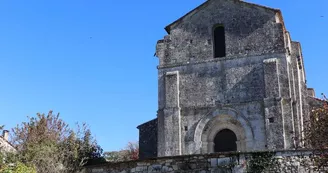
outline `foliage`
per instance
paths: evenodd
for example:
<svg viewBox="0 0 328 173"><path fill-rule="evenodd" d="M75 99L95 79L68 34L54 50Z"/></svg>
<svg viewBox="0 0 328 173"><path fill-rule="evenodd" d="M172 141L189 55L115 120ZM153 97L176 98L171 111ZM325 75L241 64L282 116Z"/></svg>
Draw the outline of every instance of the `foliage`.
<svg viewBox="0 0 328 173"><path fill-rule="evenodd" d="M328 127L327 129L328 123L328 106L327 102L325 102L322 107L318 107L312 110L311 110L309 123L307 125L307 129L305 132L305 136L310 145L314 148L319 149L328 149L328 138L325 137L328 133Z"/></svg>
<svg viewBox="0 0 328 173"><path fill-rule="evenodd" d="M34 167L28 166L20 162L16 162L15 164L8 164L0 168L0 173L36 173L36 169Z"/></svg>
<svg viewBox="0 0 328 173"><path fill-rule="evenodd" d="M138 143L130 142L129 142L126 147L122 150L119 151L107 152L104 153L104 158L105 156L106 161L111 162L121 162L133 160L138 160L139 158L139 148Z"/></svg>
<svg viewBox="0 0 328 173"><path fill-rule="evenodd" d="M13 135L12 142L17 148L19 152L19 161L36 166L37 172L58 173L75 172L81 169L81 167L94 161L95 160L99 161L102 157L102 150L95 140L93 138L89 129L86 124L78 125L76 130L71 129L59 116L59 114L55 115L50 111L47 115L38 113L36 117L29 118L28 122L24 122L13 129Z"/></svg>
<svg viewBox="0 0 328 173"><path fill-rule="evenodd" d="M251 156L249 162L248 160L247 172L254 173L261 173L265 171L266 170L270 170L276 168L278 164L278 160L274 157L275 153L271 152L259 152L257 153L253 153Z"/></svg>
<svg viewBox="0 0 328 173"><path fill-rule="evenodd" d="M0 173L36 173L36 169L33 166L24 164L19 161L19 158L17 154L9 152L2 151L1 153L0 151L0 161L1 159L0 166Z"/></svg>
<svg viewBox="0 0 328 173"><path fill-rule="evenodd" d="M314 163L315 161L315 166L319 169L323 168L328 166L328 140L327 136L328 132L328 101L327 99L323 94L324 98L322 102L322 106L317 107L312 110L311 109L309 122L306 122L306 127L304 133L305 138L305 142L310 145L313 149L316 149L314 154L318 157L313 157Z"/></svg>
<svg viewBox="0 0 328 173"><path fill-rule="evenodd" d="M120 158L120 154L118 152L120 151L112 151L110 152L105 152L103 153L104 157L105 158L107 162L121 162L119 161L124 160Z"/></svg>
<svg viewBox="0 0 328 173"><path fill-rule="evenodd" d="M139 147L138 143L129 142L126 147L127 152L128 156L128 159L131 160L138 160L139 158Z"/></svg>

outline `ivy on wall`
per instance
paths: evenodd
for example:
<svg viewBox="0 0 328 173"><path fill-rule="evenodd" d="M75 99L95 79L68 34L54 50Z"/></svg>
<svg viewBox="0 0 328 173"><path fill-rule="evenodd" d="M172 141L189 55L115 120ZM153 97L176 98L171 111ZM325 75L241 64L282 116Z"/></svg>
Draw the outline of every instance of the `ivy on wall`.
<svg viewBox="0 0 328 173"><path fill-rule="evenodd" d="M272 152L258 152L256 153L252 153L248 161L247 168L247 172L256 173L261 173L266 170L270 170L275 168L279 164L278 159L274 157L276 153Z"/></svg>

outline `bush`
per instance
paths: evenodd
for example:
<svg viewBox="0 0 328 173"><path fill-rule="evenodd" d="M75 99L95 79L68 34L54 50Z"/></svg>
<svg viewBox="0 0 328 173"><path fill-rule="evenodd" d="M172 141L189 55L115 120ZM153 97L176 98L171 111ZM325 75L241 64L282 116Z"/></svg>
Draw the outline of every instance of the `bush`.
<svg viewBox="0 0 328 173"><path fill-rule="evenodd" d="M20 162L17 162L13 164L7 164L0 168L0 173L37 173L35 168L31 166L28 166Z"/></svg>

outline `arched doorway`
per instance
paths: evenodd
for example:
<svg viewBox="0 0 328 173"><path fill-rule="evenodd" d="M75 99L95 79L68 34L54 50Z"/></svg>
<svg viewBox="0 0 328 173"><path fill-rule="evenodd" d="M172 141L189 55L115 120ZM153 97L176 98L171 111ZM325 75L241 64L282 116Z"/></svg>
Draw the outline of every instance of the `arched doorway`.
<svg viewBox="0 0 328 173"><path fill-rule="evenodd" d="M214 152L222 152L233 151L237 151L237 145L236 140L237 142L237 137L235 133L232 131L228 129L222 129L224 130L219 131L216 135L214 139Z"/></svg>
<svg viewBox="0 0 328 173"><path fill-rule="evenodd" d="M254 137L252 128L251 128L246 120L243 116L239 115L233 111L218 109L204 118L200 122L197 126L194 136L195 138L195 142L199 140L199 136L201 141L199 147L200 145L200 153L214 153L218 151L224 151L220 150L215 151L215 140L216 136L218 135L217 139L222 142L226 143L226 142L230 140L224 140L227 138L221 138L219 134L224 134L225 129L230 130L233 135L227 135L234 137L233 144L234 148L227 150L230 151L247 151L252 149L253 142L251 142ZM216 142L217 144L221 142ZM249 146L246 145L249 144Z"/></svg>

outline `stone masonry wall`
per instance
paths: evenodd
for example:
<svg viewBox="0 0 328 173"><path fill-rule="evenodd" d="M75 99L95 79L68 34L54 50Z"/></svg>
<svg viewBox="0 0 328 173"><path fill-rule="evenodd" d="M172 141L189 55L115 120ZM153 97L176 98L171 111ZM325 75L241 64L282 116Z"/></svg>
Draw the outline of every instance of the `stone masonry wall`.
<svg viewBox="0 0 328 173"><path fill-rule="evenodd" d="M237 151L246 151L290 149L304 147L302 140L303 122L308 119L307 88L301 47L299 43L293 42L285 27L280 10L265 7L238 0L209 0L165 28L168 33L163 39L158 41L156 47L156 55L159 59L158 74L158 92L157 132L144 130L145 136L151 133L157 133L157 157L167 156L214 153L214 137L223 129L231 130L236 136ZM213 29L219 25L224 27L226 57L213 57L214 47Z"/></svg>
<svg viewBox="0 0 328 173"><path fill-rule="evenodd" d="M210 126L211 122L220 121L221 124L231 124L225 128L232 130L237 136L237 140L241 143L237 144L237 151L249 151L269 149L292 148L284 145L290 143L291 136L286 135L286 142L283 138L283 116L277 117L274 123L267 125L266 121L277 114L289 117L288 106L290 102L280 107L276 106L285 103L280 99L276 100L281 94L289 91L288 79L285 75L286 54L284 28L283 23L277 19L278 11L273 9L258 6L239 1L229 0L215 0L208 1L185 16L167 27L169 35L158 42L156 53L159 59L158 74L159 98L158 121L158 156L167 156L206 153L211 153L213 142L210 132L206 133L206 128L213 131L220 130L214 127L219 125L217 124ZM268 97L266 92L275 89L266 84L264 73L265 59L277 59L278 71L270 71L270 76L278 75L280 82L278 87L283 89L263 104L263 99ZM218 24L223 25L225 29L225 35L226 57L213 58L213 28ZM233 117L222 122L219 117L223 114L212 114L218 111L220 112L227 109L234 111L234 116L230 114L228 116ZM268 136L278 136L272 142L267 140ZM273 128L278 129L271 133L265 134ZM207 116L212 116L213 119L207 121ZM281 144L275 145L276 141L281 141ZM281 113L282 107L286 112ZM269 114L264 113L265 109ZM242 131L236 129L246 129Z"/></svg>
<svg viewBox="0 0 328 173"><path fill-rule="evenodd" d="M139 158L142 159L157 157L157 129L158 131L157 124L157 118L155 119L138 126L139 132Z"/></svg>
<svg viewBox="0 0 328 173"><path fill-rule="evenodd" d="M309 157L313 152L307 150L299 151L293 151L282 151L272 152L234 153L220 153L208 155L194 155L170 157L166 157L154 159L135 161L110 164L111 163L91 166L85 168L84 173L223 173L227 172L231 173L254 172L254 170L262 172L251 163L259 163L264 165L268 163L272 165L271 170L275 170L277 172L304 173L309 171L307 169L311 168ZM275 160L278 162L266 162L266 160L270 160L270 158ZM307 165L306 167L305 165L303 161L306 161Z"/></svg>
<svg viewBox="0 0 328 173"><path fill-rule="evenodd" d="M169 26L169 35L164 38L164 40L160 40L157 45L157 55L160 59L160 67L167 66L174 66L178 64L183 64L209 60L213 59L213 27L218 24L222 24L225 29L226 57L238 57L255 56L268 54L285 53L284 44L283 25L277 19L277 11L272 9L265 8L250 4L233 0L210 0L200 7L193 11L188 15Z"/></svg>

